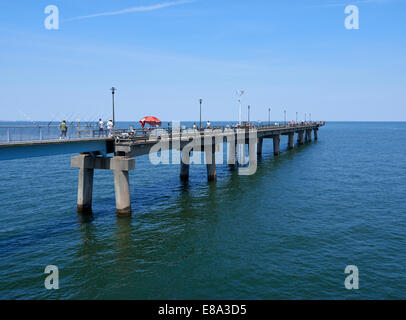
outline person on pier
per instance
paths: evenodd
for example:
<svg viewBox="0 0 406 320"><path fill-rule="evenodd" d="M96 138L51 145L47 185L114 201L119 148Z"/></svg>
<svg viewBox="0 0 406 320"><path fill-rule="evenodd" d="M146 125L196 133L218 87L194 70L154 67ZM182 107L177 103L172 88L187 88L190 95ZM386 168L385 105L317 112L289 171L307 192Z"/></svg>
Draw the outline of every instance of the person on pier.
<svg viewBox="0 0 406 320"><path fill-rule="evenodd" d="M66 138L67 130L68 128L65 120L64 120L60 123L59 127L61 132L60 133L60 139L65 138Z"/></svg>
<svg viewBox="0 0 406 320"><path fill-rule="evenodd" d="M100 136L104 136L104 130L103 132L104 124L104 123L100 117L98 124L99 129L98 134L99 138Z"/></svg>
<svg viewBox="0 0 406 320"><path fill-rule="evenodd" d="M106 125L107 131L107 136L110 137L112 136L113 123L112 120L109 120Z"/></svg>

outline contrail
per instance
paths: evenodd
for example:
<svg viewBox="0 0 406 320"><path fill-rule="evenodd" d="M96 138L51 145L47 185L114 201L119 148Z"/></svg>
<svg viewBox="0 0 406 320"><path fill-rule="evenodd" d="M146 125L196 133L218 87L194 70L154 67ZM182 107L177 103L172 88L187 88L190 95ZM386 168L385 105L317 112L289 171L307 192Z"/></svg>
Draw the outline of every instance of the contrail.
<svg viewBox="0 0 406 320"><path fill-rule="evenodd" d="M89 15L81 16L74 17L63 20L63 22L78 20L86 19L91 18L103 16L107 16L125 14L135 12L141 12L157 10L168 7L194 2L194 0L181 0L179 1L169 2L148 6L143 6L123 9L118 11L99 13Z"/></svg>

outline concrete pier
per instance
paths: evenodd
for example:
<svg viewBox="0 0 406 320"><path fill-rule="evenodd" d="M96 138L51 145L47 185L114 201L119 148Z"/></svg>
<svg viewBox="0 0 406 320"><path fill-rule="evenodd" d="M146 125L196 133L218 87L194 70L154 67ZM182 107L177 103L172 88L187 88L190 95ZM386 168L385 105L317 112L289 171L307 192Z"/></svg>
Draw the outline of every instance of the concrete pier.
<svg viewBox="0 0 406 320"><path fill-rule="evenodd" d="M288 138L288 149L293 149L294 147L294 133L289 133Z"/></svg>
<svg viewBox="0 0 406 320"><path fill-rule="evenodd" d="M274 155L277 156L280 154L280 135L274 135L273 138L273 143Z"/></svg>
<svg viewBox="0 0 406 320"><path fill-rule="evenodd" d="M89 146L90 151L71 158L71 167L79 168L77 208L79 213L92 213L92 198L94 169L101 169L114 170L114 182L117 216L131 216L131 210L129 175L129 171L135 168L135 157L164 150L181 150L187 152L186 156L181 156L180 179L186 182L189 177L191 150L205 151L205 159L208 182L217 180L216 171L216 151L221 152L224 143L228 143L227 163L231 168L239 164L238 175L250 175L255 174L257 167L257 156L262 153L264 138L273 139L273 149L275 157L280 154L280 143L281 135L288 135L288 149L294 148L295 138L295 133L298 133L297 142L302 146L305 141L311 141L313 131L315 140L317 140L319 127L323 126L324 122L293 125L262 127L254 130L226 128L205 132L203 140L202 133L183 131L174 136L168 135L157 138L152 136L139 138L119 137L113 141L91 141L86 143L95 143L93 147ZM13 148L20 150L21 144L14 144ZM114 152L115 157L106 157L105 155ZM83 145L74 146L81 152ZM114 142L114 149L108 146ZM249 159L246 158L247 146ZM104 148L99 145L105 143ZM188 153L185 148L190 148ZM52 142L52 146L57 143Z"/></svg>
<svg viewBox="0 0 406 320"><path fill-rule="evenodd" d="M94 169L100 169L113 170L114 174L114 183L116 202L116 211L118 216L131 216L129 177L128 171L135 169L135 159L122 156L116 156L112 158L106 157L94 157L89 154L82 154L71 158L71 167L75 168L79 168L78 199L78 203L77 207L79 213L88 213L91 209L93 182L93 175Z"/></svg>
<svg viewBox="0 0 406 320"><path fill-rule="evenodd" d="M130 188L129 185L129 176L128 171L120 170L114 170L114 184L116 203L116 210L117 216L125 217L126 216L131 216Z"/></svg>
<svg viewBox="0 0 406 320"><path fill-rule="evenodd" d="M300 130L302 131L298 131L298 143L299 145L303 145L304 143L304 130Z"/></svg>
<svg viewBox="0 0 406 320"><path fill-rule="evenodd" d="M116 156L111 159L110 164L110 169L112 169L114 173L114 183L116 203L116 210L117 216L124 217L131 216L130 186L129 185L129 170L133 170L135 167L135 159L123 156Z"/></svg>
<svg viewBox="0 0 406 320"><path fill-rule="evenodd" d="M246 158L247 156L247 152L245 142L243 143L237 143L237 165L239 166L243 166L248 163Z"/></svg>
<svg viewBox="0 0 406 320"><path fill-rule="evenodd" d="M172 150L172 161L178 163L179 150L186 148L197 152L204 151L206 159L208 181L216 180L216 150L222 154L224 143L229 143L228 156L228 165L234 167L238 162L238 175L250 175L255 174L257 166L257 155L262 154L263 144L263 139L273 139L274 155L280 155L280 138L282 134L288 136L288 149L294 148L294 135L298 133L297 142L304 145L304 139L311 141L313 132L314 140L318 140L318 130L326 123L322 121L291 124L277 125L263 125L259 127L230 126L218 127L203 131L187 128L180 130L159 130L159 134L153 130L133 130L129 131L121 130L114 137L92 138L87 137L70 139L56 139L42 140L41 134L39 140L25 141L12 141L13 136L8 128L7 142L0 142L0 160L10 160L62 154L80 154L71 158L71 167L79 169L78 181L77 208L78 213L92 213L92 197L95 169L113 170L117 216L131 216L130 188L129 183L129 171L135 169L135 157L149 154L151 163L156 164L170 164L161 155L162 151ZM182 180L188 180L191 154L189 151L188 161L183 159L181 163L180 174ZM106 157L113 153L115 157ZM249 158L246 157L248 148Z"/></svg>
<svg viewBox="0 0 406 320"><path fill-rule="evenodd" d="M307 129L306 132L306 142L311 142L312 140L312 131L314 130L311 130Z"/></svg>
<svg viewBox="0 0 406 320"><path fill-rule="evenodd" d="M189 180L189 176L190 160L190 150L189 153L183 154L181 154L181 163L180 176L180 180L185 182ZM182 159L185 157L186 157L186 159ZM181 152L183 153L183 151Z"/></svg>
<svg viewBox="0 0 406 320"><path fill-rule="evenodd" d="M214 142L211 146L207 145L206 147L205 145L205 155L207 171L207 177L208 181L216 181L216 171L215 152L215 146Z"/></svg>
<svg viewBox="0 0 406 320"><path fill-rule="evenodd" d="M318 128L313 130L314 134L314 139L315 141L318 140Z"/></svg>
<svg viewBox="0 0 406 320"><path fill-rule="evenodd" d="M92 156L83 154L79 156L79 160L82 164L79 170L78 184L77 207L77 212L81 214L92 214L92 199L93 183L94 169L86 168L85 162L91 161Z"/></svg>
<svg viewBox="0 0 406 320"><path fill-rule="evenodd" d="M236 163L236 145L235 141L228 143L228 151L227 158L227 162L230 168L234 168Z"/></svg>
<svg viewBox="0 0 406 320"><path fill-rule="evenodd" d="M258 138L257 147L257 155L261 155L262 153L263 142L263 138Z"/></svg>

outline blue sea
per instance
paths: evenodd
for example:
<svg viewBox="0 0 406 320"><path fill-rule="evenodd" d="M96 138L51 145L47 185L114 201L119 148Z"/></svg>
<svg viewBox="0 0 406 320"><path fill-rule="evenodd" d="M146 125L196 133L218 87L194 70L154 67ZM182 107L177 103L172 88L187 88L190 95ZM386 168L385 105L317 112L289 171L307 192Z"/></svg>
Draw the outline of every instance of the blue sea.
<svg viewBox="0 0 406 320"><path fill-rule="evenodd" d="M205 165L191 165L189 184L182 183L179 178L179 165L152 165L148 156L136 157L136 169L129 174L133 213L132 218L116 218L112 171L94 171L93 217L86 219L76 213L78 170L70 168L70 155L0 161L0 299L405 299L406 292L406 122L328 122L319 131L319 139L288 151L286 136L281 141L281 156L273 156L271 140L265 140L255 176L241 176L225 164L217 166L217 182L207 183ZM53 264L59 268L59 290L46 290L44 268ZM347 290L343 284L347 276L344 272L347 265L356 265L359 271L359 290Z"/></svg>

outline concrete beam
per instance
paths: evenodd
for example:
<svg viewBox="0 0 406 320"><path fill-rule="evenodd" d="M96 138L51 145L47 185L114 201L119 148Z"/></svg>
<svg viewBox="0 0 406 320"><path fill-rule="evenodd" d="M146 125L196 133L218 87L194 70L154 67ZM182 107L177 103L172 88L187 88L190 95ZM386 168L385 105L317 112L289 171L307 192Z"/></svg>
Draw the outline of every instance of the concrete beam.
<svg viewBox="0 0 406 320"><path fill-rule="evenodd" d="M135 161L133 158L123 157L87 157L85 162L81 158L85 155L79 155L71 157L71 167L74 168L102 169L107 170L122 170L129 171L135 169Z"/></svg>

